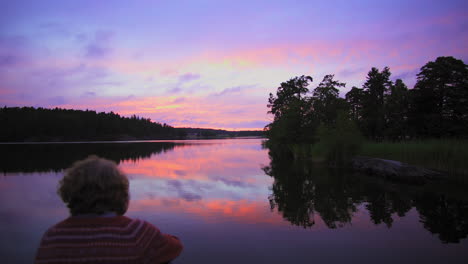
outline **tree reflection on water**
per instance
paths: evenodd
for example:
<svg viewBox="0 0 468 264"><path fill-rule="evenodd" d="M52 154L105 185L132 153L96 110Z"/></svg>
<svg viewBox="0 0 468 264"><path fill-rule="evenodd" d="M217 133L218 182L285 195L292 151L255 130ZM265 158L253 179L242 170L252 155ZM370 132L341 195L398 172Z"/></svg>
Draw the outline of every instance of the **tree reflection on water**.
<svg viewBox="0 0 468 264"><path fill-rule="evenodd" d="M72 165L73 162L83 159L91 155L95 155L112 160L118 163L128 160L136 161L140 159L144 159L165 152L173 150L177 146L182 146L185 144L170 142L134 142L130 143L124 142L111 142L107 143L72 143L18 144L4 144L0 145L1 150L0 153L0 171L5 172L42 172L53 171L58 172Z"/></svg>
<svg viewBox="0 0 468 264"><path fill-rule="evenodd" d="M297 160L288 154L277 149L269 149L270 164L262 169L266 174L274 178L271 194L269 198L272 211L276 208L283 218L295 225L310 229L315 223L315 215L318 214L328 228L338 228L352 223L354 213L360 208L365 208L368 212L371 222L376 225L384 224L391 229L395 216L403 217L414 207L419 214L419 220L423 225L425 229L438 236L442 243L458 243L468 235L468 197L454 198L448 193L430 191L426 187L407 186L388 183L382 180L359 175L340 169L332 169L317 165L308 160Z"/></svg>

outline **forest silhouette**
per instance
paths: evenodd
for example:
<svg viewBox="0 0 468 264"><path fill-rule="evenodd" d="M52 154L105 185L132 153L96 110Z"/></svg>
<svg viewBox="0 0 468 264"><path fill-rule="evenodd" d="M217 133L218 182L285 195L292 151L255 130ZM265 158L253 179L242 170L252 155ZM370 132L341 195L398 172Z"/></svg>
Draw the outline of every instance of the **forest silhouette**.
<svg viewBox="0 0 468 264"><path fill-rule="evenodd" d="M84 111L57 108L53 109L26 107L5 107L0 109L0 123L2 126L0 133L0 141L44 141L97 140L119 140L142 139L158 139L175 138L182 135L180 131L164 123L153 122L149 119L139 117L135 115L128 117L123 117L112 112L107 113L88 110Z"/></svg>
<svg viewBox="0 0 468 264"><path fill-rule="evenodd" d="M339 90L346 84L334 79L334 74L326 75L316 88L310 91L309 87L313 80L310 76L295 77L281 84L276 91L276 95L270 94L268 102L269 113L273 115L273 121L265 127L266 136L275 144L315 143L321 141L320 135L329 134L334 130L340 130L350 131L354 125L365 138L374 141L390 140L395 141L426 138L466 138L468 131L468 66L462 61L451 57L438 57L435 61L431 61L425 64L417 75L417 81L413 89L409 89L401 79L391 80L390 68L386 67L381 70L374 67L368 72L366 80L362 87L352 87L343 99L339 95ZM337 122L341 117L345 116L346 122Z"/></svg>
<svg viewBox="0 0 468 264"><path fill-rule="evenodd" d="M154 122L150 119L133 115L129 117L120 116L112 111L108 113L91 110L79 110L55 108L54 109L27 107L6 107L0 108L0 142L50 142L73 141L101 141L132 140L184 139L188 137L195 138L235 137L254 136L262 136L264 132L255 130L235 131L229 131L220 129L198 128L175 128L165 123Z"/></svg>

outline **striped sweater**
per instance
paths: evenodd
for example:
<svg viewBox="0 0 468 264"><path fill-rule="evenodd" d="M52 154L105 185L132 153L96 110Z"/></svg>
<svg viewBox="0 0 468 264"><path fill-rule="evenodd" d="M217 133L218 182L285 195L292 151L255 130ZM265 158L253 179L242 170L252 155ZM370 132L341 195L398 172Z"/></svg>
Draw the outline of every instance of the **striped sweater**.
<svg viewBox="0 0 468 264"><path fill-rule="evenodd" d="M44 235L37 252L35 263L145 263L162 263L170 261L178 256L182 250L182 245L177 237L161 233L160 230L148 222L123 216L115 216L113 217L70 217L50 228Z"/></svg>

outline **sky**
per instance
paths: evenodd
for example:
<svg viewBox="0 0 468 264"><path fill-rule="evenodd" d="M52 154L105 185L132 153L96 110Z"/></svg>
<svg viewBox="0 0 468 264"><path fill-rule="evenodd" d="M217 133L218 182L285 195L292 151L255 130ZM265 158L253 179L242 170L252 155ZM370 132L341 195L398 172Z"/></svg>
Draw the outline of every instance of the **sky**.
<svg viewBox="0 0 468 264"><path fill-rule="evenodd" d="M334 74L336 79L347 84L340 91L341 97L354 86L362 86L371 67L390 67L392 80L400 78L412 89L421 66L441 56L453 56L468 63L468 1L448 0L405 0L383 1L368 0L318 1L266 1L244 0L230 1L180 0L162 1L138 0L131 1L105 0L80 1L46 0L36 1L0 0L2 8L0 19L0 106L24 106L83 109L117 113L124 116L136 115L177 127L198 127L234 130L261 129L272 120L267 107L268 93L275 93L280 83L296 76L309 75L314 77L309 89L315 88L326 74Z"/></svg>

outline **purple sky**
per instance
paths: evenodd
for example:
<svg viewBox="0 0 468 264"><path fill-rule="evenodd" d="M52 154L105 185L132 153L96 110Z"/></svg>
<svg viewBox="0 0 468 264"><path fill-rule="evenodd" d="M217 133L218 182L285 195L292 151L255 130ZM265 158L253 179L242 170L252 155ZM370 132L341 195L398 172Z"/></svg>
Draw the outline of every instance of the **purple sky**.
<svg viewBox="0 0 468 264"><path fill-rule="evenodd" d="M416 74L421 66L439 56L453 56L468 62L468 1L366 1L176 1L106 1L102 0L84 1L33 1L3 0L0 21L0 105L15 106L57 107L117 112L123 115L135 114L175 126L207 127L233 129L260 129L270 121L266 107L268 94L275 91L281 82L298 75L311 75L314 79L311 88L316 87L325 74L334 74L337 79L348 84L341 91L342 96L353 86L361 86L370 68L390 66L393 80L401 77L410 88L414 85Z"/></svg>

